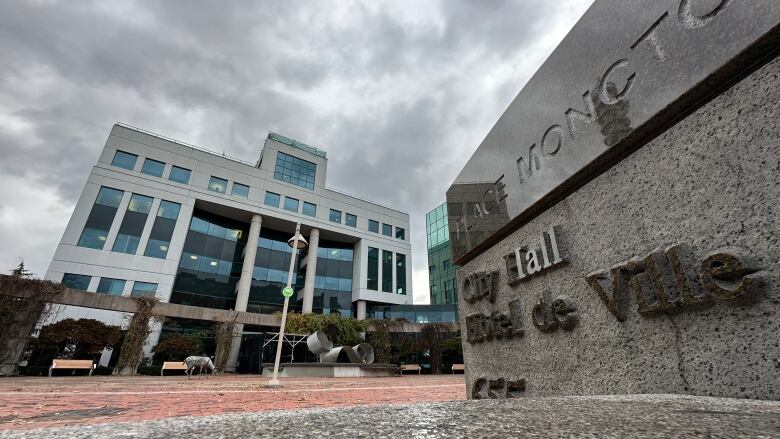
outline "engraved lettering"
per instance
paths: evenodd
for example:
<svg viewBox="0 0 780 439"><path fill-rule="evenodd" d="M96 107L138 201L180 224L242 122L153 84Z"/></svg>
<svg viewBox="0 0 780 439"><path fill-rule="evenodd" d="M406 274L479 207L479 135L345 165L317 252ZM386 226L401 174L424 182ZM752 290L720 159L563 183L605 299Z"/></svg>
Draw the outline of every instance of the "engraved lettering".
<svg viewBox="0 0 780 439"><path fill-rule="evenodd" d="M632 73L627 77L625 86L620 92L616 92L616 90L612 90L606 85L611 82L608 80L609 76L617 69L628 67L628 60L624 59L620 59L612 64L603 75L599 83L599 97L602 102L607 105L613 105L620 101L630 90L636 77L636 73Z"/></svg>
<svg viewBox="0 0 780 439"><path fill-rule="evenodd" d="M586 277L588 283L598 294L609 310L620 321L624 321L626 317L626 310L628 299L625 293L631 273L625 263L613 267L608 270L602 270L588 274ZM610 285L609 290L605 287L605 283Z"/></svg>
<svg viewBox="0 0 780 439"><path fill-rule="evenodd" d="M526 389L526 384L525 379L521 379L513 381L507 381L506 388L506 398L516 398L519 394L524 392Z"/></svg>
<svg viewBox="0 0 780 439"><path fill-rule="evenodd" d="M564 139L564 135L562 127L556 124L549 127L542 136L541 147L543 154L547 156L553 156L557 154L563 143ZM551 140L555 142L551 144Z"/></svg>
<svg viewBox="0 0 780 439"><path fill-rule="evenodd" d="M510 319L512 327L512 335L516 337L521 337L525 334L522 316L522 308L519 299L515 299L511 301L510 300L509 304Z"/></svg>
<svg viewBox="0 0 780 439"><path fill-rule="evenodd" d="M758 270L754 261L744 255L742 249L727 249L713 252L708 255L701 264L701 279L706 290L717 298L724 300L730 300L753 294L759 285L761 280L755 274Z"/></svg>
<svg viewBox="0 0 780 439"><path fill-rule="evenodd" d="M578 320L577 308L573 304L572 300L566 296L559 296L555 300L551 300L549 291L544 291L538 302L532 309L532 319L535 326L542 332L551 332L560 329L571 331L576 327Z"/></svg>
<svg viewBox="0 0 780 439"><path fill-rule="evenodd" d="M589 90L582 95L585 104L587 113L571 108L565 111L565 116L570 137L573 141L580 133L575 123L578 120L586 124L590 124L595 121L595 104Z"/></svg>
<svg viewBox="0 0 780 439"><path fill-rule="evenodd" d="M515 252L504 255L504 259L507 273L507 285L516 285L520 280L520 273Z"/></svg>
<svg viewBox="0 0 780 439"><path fill-rule="evenodd" d="M520 246L511 253L504 256L505 263L507 270L507 284L513 286L517 284L526 277L539 273L567 260L566 256L559 246L560 242L556 234L560 232L558 226L551 226L548 231L541 234L538 241L539 249L531 249L527 246ZM541 262L539 259L539 250L541 253Z"/></svg>
<svg viewBox="0 0 780 439"><path fill-rule="evenodd" d="M551 305L552 309L552 314L560 328L566 331L572 331L577 324L579 318L576 306L574 306L572 300L566 296L560 296L553 301Z"/></svg>
<svg viewBox="0 0 780 439"><path fill-rule="evenodd" d="M504 314L494 311L491 315L492 324L492 328L494 333L495 338L499 339L512 337L512 324L510 318Z"/></svg>
<svg viewBox="0 0 780 439"><path fill-rule="evenodd" d="M466 338L469 343L473 344L496 339L510 339L514 337L521 337L525 335L522 319L522 310L518 300L514 300L509 303L509 315L493 311L489 316L479 312L468 315L465 319L466 323Z"/></svg>
<svg viewBox="0 0 780 439"><path fill-rule="evenodd" d="M699 28L707 25L713 21L732 0L721 0L719 4L709 12L703 15L696 15L693 13L691 4L693 0L681 0L678 10L678 20L683 27L690 30Z"/></svg>
<svg viewBox="0 0 780 439"><path fill-rule="evenodd" d="M542 254L543 264L543 268L549 268L551 265L548 254L547 249L547 241L544 232L540 238L540 246Z"/></svg>
<svg viewBox="0 0 780 439"><path fill-rule="evenodd" d="M558 247L558 242L556 237L556 233L560 228L557 226L551 226L548 232L551 247L553 255L552 265L558 264L566 260L566 257L561 254Z"/></svg>
<svg viewBox="0 0 780 439"><path fill-rule="evenodd" d="M733 300L744 297L754 297L757 290L765 285L763 279L757 274L760 270L752 258L748 257L742 249L725 249L710 253L702 262L699 268L698 279L694 272L692 251L685 245L674 245L664 251L654 250L641 260L636 257L613 267L608 271L602 270L586 275L587 282L598 294L607 307L619 321L624 321L629 289L633 291L637 304L638 313L645 314L663 311L684 309L712 303L712 297L722 300ZM610 292L605 287L605 281L611 283Z"/></svg>
<svg viewBox="0 0 780 439"><path fill-rule="evenodd" d="M537 171L540 169L540 162L539 157L536 151L537 144L532 144L529 150L527 159L521 155L517 160L517 164L518 176L521 183L524 179L524 173L526 176L526 178L530 178L533 174L534 168L534 164Z"/></svg>
<svg viewBox="0 0 780 439"><path fill-rule="evenodd" d="M658 64L663 63L666 59L666 54L659 36L655 29L668 17L668 12L664 12L658 20L652 24L648 30L636 41L630 46L631 50L635 50L637 46L645 41L654 51L654 57Z"/></svg>
<svg viewBox="0 0 780 439"><path fill-rule="evenodd" d="M551 311L549 307L550 299L550 291L544 291L536 304L532 307L532 320L534 325L542 332L550 332L556 330L558 326L557 320L551 315Z"/></svg>
<svg viewBox="0 0 780 439"><path fill-rule="evenodd" d="M489 380L483 376L475 380L471 388L471 398L476 400L481 399L495 399L516 398L526 391L526 379L510 380L501 377Z"/></svg>
<svg viewBox="0 0 780 439"><path fill-rule="evenodd" d="M506 395L505 396L506 386L506 380L503 378L499 378L495 380L488 380L488 397L492 399L504 399ZM500 392L495 394L494 390L498 390Z"/></svg>
<svg viewBox="0 0 780 439"><path fill-rule="evenodd" d="M537 272L541 271L542 267L538 264L538 258L535 250L531 248L526 254L528 262L526 267L529 275L533 274Z"/></svg>
<svg viewBox="0 0 780 439"><path fill-rule="evenodd" d="M482 392L485 388L487 384L487 378L479 378L474 381L472 388L472 399L478 400L481 399L486 399L486 396Z"/></svg>

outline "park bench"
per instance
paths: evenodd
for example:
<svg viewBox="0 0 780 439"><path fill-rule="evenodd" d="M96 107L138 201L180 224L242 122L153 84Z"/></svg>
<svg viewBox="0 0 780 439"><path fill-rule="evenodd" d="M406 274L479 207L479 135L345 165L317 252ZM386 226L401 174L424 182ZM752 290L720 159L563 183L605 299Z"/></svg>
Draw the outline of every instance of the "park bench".
<svg viewBox="0 0 780 439"><path fill-rule="evenodd" d="M49 369L49 377L51 377L54 369L74 369L74 374L76 369L89 369L89 376L91 376L93 371L96 367L92 360L80 360L58 359L54 359Z"/></svg>
<svg viewBox="0 0 780 439"><path fill-rule="evenodd" d="M416 371L419 375L421 372L422 367L418 364L403 364L405 365L401 365L400 370L401 374L406 371Z"/></svg>
<svg viewBox="0 0 780 439"><path fill-rule="evenodd" d="M465 374L465 368L464 364L453 364L452 367L452 374L455 374L456 371L463 371Z"/></svg>
<svg viewBox="0 0 780 439"><path fill-rule="evenodd" d="M161 376L163 376L165 370L179 370L186 371L187 369L187 365L183 362L180 361L176 362L164 362L162 367L161 370Z"/></svg>

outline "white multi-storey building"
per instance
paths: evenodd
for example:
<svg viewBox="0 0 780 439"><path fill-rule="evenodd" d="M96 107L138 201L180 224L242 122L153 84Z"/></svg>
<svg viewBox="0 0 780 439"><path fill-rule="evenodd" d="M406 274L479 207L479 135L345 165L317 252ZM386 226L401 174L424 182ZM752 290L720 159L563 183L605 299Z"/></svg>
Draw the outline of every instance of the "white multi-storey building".
<svg viewBox="0 0 780 439"><path fill-rule="evenodd" d="M45 278L94 293L127 296L153 294L161 301L205 307L270 314L282 309L281 290L287 279L291 250L287 243L299 221L309 245L296 263L295 291L290 309L300 312L335 313L365 319L367 306L412 303L409 214L326 188L327 159L324 151L271 132L256 164L240 161L119 123L113 127L104 148L85 185ZM118 325L122 316L117 312L67 307L56 318L90 317ZM155 345L160 332L158 327L147 346Z"/></svg>

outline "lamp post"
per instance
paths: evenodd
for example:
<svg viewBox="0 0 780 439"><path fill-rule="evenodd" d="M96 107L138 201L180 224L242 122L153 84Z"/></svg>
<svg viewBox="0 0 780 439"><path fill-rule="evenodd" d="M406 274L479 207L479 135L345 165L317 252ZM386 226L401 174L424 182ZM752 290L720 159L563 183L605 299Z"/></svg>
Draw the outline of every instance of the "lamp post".
<svg viewBox="0 0 780 439"><path fill-rule="evenodd" d="M308 243L300 233L300 221L296 225L295 236L288 240L288 245L292 248L292 252L286 287L282 291L284 298L284 302L277 345L273 375L271 381L267 384L270 386L279 386L278 373L282 349L283 339L288 309L289 299L294 293L291 285L297 250L305 249Z"/></svg>

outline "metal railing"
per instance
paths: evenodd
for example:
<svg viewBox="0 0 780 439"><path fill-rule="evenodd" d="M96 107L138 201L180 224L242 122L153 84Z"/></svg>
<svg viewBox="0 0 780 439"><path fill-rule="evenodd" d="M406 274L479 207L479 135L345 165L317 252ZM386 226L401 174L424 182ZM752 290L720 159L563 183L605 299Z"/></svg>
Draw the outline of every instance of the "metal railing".
<svg viewBox="0 0 780 439"><path fill-rule="evenodd" d="M257 163L250 162L245 160L230 156L224 153L224 150L222 153L185 142L147 130L122 122L116 122L116 125L142 133L146 134L168 141L200 151L244 164L255 167Z"/></svg>

